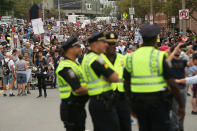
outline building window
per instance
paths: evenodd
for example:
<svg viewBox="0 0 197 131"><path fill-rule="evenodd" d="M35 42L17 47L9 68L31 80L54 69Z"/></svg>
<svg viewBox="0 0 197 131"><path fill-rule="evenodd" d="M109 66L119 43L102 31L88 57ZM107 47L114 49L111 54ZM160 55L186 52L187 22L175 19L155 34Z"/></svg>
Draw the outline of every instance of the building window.
<svg viewBox="0 0 197 131"><path fill-rule="evenodd" d="M88 10L92 10L92 4L88 3L86 3L86 9Z"/></svg>

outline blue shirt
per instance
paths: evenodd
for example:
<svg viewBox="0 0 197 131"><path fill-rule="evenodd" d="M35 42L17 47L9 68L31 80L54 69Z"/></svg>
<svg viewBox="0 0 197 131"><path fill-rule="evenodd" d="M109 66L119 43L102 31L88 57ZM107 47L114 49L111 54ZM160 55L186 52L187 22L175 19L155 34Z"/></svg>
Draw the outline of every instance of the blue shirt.
<svg viewBox="0 0 197 131"><path fill-rule="evenodd" d="M3 60L4 57L1 51L0 53L0 60Z"/></svg>
<svg viewBox="0 0 197 131"><path fill-rule="evenodd" d="M197 66L193 65L195 66L189 67L189 77L193 76L194 74L197 70Z"/></svg>

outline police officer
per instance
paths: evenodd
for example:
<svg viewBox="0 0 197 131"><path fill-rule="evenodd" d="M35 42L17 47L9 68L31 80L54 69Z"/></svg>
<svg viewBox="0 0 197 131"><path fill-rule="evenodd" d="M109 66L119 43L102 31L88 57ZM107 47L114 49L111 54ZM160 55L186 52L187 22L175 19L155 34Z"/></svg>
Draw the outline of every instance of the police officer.
<svg viewBox="0 0 197 131"><path fill-rule="evenodd" d="M63 51L63 56L65 59L61 61L60 62L58 66L56 71L57 77L57 81L60 93L61 100L60 111L61 119L63 122L66 129L66 131L85 131L85 120L86 116L85 105L88 99L87 91L88 91L84 83L80 66L75 62L76 58L80 56L81 55L81 51L80 44L77 37L73 37L68 40L68 41L64 43L62 47Z"/></svg>
<svg viewBox="0 0 197 131"><path fill-rule="evenodd" d="M82 63L82 69L85 80L87 84L88 92L88 94L90 97L89 109L92 120L93 121L94 131L119 131L120 129L118 121L118 116L115 110L115 106L113 104L113 89L111 85L111 82L119 82L118 74L113 71L104 61L100 55L101 53L105 53L108 45L105 41L105 37L102 31L99 33L94 33L88 40L91 50L88 54L84 56Z"/></svg>
<svg viewBox="0 0 197 131"><path fill-rule="evenodd" d="M139 122L139 131L169 131L171 127L170 124L170 120L169 116L170 106L171 99L169 99L169 92L167 87L169 87L173 95L179 104L179 116L181 120L184 116L184 108L183 103L180 96L180 92L177 85L173 79L173 75L170 71L170 69L166 61L166 57L165 53L158 50L155 47L157 36L160 32L160 27L153 25L147 25L142 26L140 31L143 38L143 46L131 54L128 55L126 59L126 66L124 71L124 75L125 83L124 81L125 89L131 97L131 105L133 114L136 116Z"/></svg>
<svg viewBox="0 0 197 131"><path fill-rule="evenodd" d="M131 127L130 110L130 106L126 97L122 81L118 82L120 83L112 83L112 85L115 95L115 105L119 120L120 127L120 131L131 131ZM109 66L111 68L116 72L118 73L120 79L122 80L123 78L123 71L125 63L125 56L121 55L123 54L116 53L116 45L118 37L115 33L109 33L107 34L106 35L106 41L108 44L109 45L105 54L106 55L102 54L102 56L104 60Z"/></svg>
<svg viewBox="0 0 197 131"><path fill-rule="evenodd" d="M41 50L39 50L38 53L38 55L36 59L36 63L35 64L38 69L38 70L36 74L37 75L38 83L39 95L36 97L38 98L42 97L42 88L44 91L44 96L46 99L47 95L46 88L45 79L47 75L47 71L48 63L46 59L43 55L43 51Z"/></svg>

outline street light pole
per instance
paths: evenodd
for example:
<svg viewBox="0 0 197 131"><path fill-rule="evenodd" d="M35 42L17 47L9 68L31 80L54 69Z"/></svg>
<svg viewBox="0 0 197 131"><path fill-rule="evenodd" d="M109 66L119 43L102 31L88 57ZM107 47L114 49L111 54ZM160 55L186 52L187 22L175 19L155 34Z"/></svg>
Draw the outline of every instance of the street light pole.
<svg viewBox="0 0 197 131"><path fill-rule="evenodd" d="M184 36L186 36L186 20L183 19L182 22L183 35ZM182 0L182 9L185 9L186 4L185 6L185 0Z"/></svg>
<svg viewBox="0 0 197 131"><path fill-rule="evenodd" d="M44 0L43 1L42 7L43 13L43 24L44 22Z"/></svg>
<svg viewBox="0 0 197 131"><path fill-rule="evenodd" d="M150 12L153 16L153 5L152 0L150 0Z"/></svg>
<svg viewBox="0 0 197 131"><path fill-rule="evenodd" d="M95 1L96 7L96 18L97 16L97 12L98 4L97 6L98 3L97 2L98 0Z"/></svg>
<svg viewBox="0 0 197 131"><path fill-rule="evenodd" d="M154 23L154 18L153 18L153 3L152 0L150 0L150 16L149 17L150 17L150 20L149 20L150 24L153 24ZM151 17L150 16L151 16Z"/></svg>
<svg viewBox="0 0 197 131"><path fill-rule="evenodd" d="M83 0L81 0L81 16L82 14L83 4Z"/></svg>
<svg viewBox="0 0 197 131"><path fill-rule="evenodd" d="M60 5L59 0L58 1L58 8L59 20L60 22Z"/></svg>

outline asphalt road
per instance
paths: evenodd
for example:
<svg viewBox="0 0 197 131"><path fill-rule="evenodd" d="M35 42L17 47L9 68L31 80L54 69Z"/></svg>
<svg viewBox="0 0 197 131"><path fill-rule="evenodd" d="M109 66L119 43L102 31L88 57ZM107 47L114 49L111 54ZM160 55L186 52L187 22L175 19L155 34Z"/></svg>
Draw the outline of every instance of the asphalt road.
<svg viewBox="0 0 197 131"><path fill-rule="evenodd" d="M60 103L59 94L57 89L47 89L48 95L47 99L43 97L39 99L35 97L39 94L37 90L33 90L31 91L31 95L26 96L4 97L0 93L0 131L65 131L65 130L61 121L60 122L59 111L59 107ZM197 131L197 116L191 115L191 97L188 97L187 104L187 110L185 121L185 131ZM88 113L88 117L86 123L86 127L87 131L93 131L90 115ZM133 125L133 131L138 131L137 129L137 125ZM15 93L16 95L16 90Z"/></svg>

